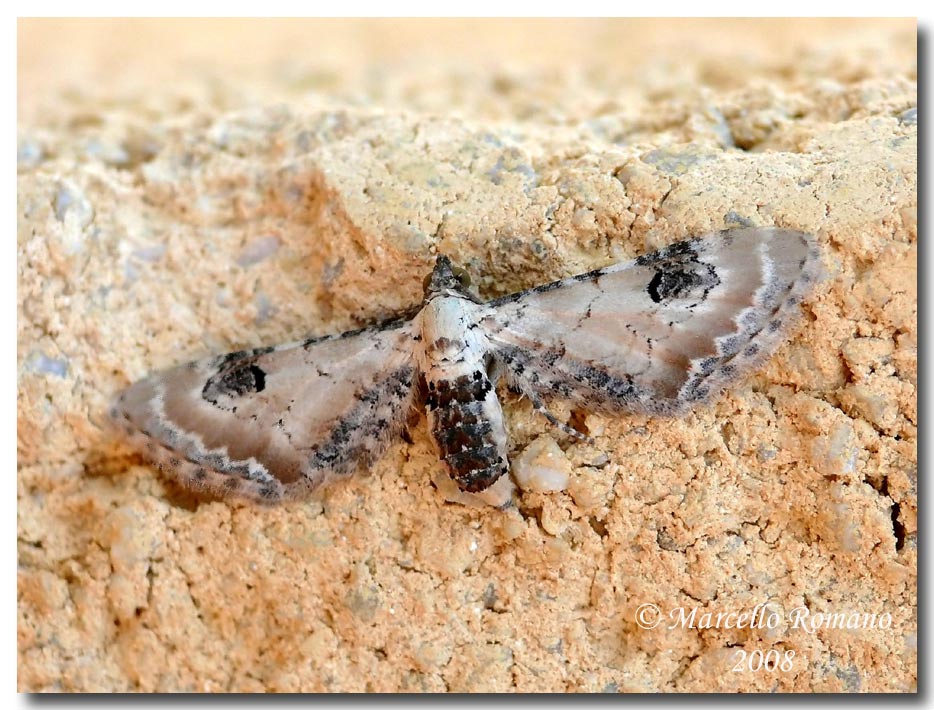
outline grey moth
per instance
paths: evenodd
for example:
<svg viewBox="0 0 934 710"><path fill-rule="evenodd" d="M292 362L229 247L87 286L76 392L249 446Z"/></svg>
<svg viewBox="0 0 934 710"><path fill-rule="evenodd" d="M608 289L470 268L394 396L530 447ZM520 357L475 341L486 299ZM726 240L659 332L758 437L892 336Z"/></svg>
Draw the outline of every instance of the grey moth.
<svg viewBox="0 0 934 710"><path fill-rule="evenodd" d="M269 503L306 494L378 457L398 434L413 407L423 405L441 464L460 490L500 507L512 498L506 427L496 384L501 379L527 399L553 424L573 436L584 436L548 413L547 403L556 397L591 411L676 416L705 401L759 365L783 342L800 302L820 276L819 249L810 234L782 228L742 228L684 241L637 258L483 303L470 290L467 275L442 254L425 282L424 306L413 318L394 320L358 330L202 359L147 377L119 394L110 414L158 465L187 485Z"/></svg>

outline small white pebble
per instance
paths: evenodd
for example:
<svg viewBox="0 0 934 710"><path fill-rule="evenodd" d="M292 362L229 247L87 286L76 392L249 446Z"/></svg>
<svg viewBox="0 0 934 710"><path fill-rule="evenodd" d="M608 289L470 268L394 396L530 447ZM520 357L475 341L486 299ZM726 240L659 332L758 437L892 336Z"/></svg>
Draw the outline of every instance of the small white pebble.
<svg viewBox="0 0 934 710"><path fill-rule="evenodd" d="M568 484L571 467L566 455L550 435L541 435L528 445L513 462L513 472L516 482L524 489L541 492L566 490Z"/></svg>

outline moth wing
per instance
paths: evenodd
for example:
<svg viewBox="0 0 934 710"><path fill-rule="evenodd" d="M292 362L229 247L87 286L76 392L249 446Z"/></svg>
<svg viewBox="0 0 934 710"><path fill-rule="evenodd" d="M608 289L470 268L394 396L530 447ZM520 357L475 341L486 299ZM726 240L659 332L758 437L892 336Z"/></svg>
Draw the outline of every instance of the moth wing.
<svg viewBox="0 0 934 710"><path fill-rule="evenodd" d="M376 458L403 423L413 397L415 372L411 322L368 329L271 348L263 348L195 361L143 379L119 394L110 414L145 447L150 458L189 485L269 502L301 495L321 485L331 476L349 474L361 460Z"/></svg>
<svg viewBox="0 0 934 710"><path fill-rule="evenodd" d="M778 228L751 228L721 232L707 237L684 241L634 260L545 285L491 302L481 322L494 352L513 384L531 397L553 395L604 411L629 411L675 415L712 394L765 359L781 344L798 303L820 274L819 250L810 234Z"/></svg>

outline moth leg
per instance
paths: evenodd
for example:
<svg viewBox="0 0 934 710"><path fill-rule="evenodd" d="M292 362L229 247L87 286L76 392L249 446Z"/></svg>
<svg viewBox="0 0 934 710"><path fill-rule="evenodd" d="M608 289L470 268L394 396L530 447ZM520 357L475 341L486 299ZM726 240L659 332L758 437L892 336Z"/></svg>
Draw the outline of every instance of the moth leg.
<svg viewBox="0 0 934 710"><path fill-rule="evenodd" d="M528 399L536 411L543 416L547 421L561 430L562 432L588 444L595 444L592 438L573 427L561 421L554 416L547 407L543 400L537 395L531 387L523 386L525 383L514 377L512 379L520 393Z"/></svg>
<svg viewBox="0 0 934 710"><path fill-rule="evenodd" d="M565 433L583 442L593 445L595 442L591 437L581 432L575 428L559 420L549 411L544 403L537 397L533 395L529 397L530 401L535 409L542 415L552 424L557 427Z"/></svg>
<svg viewBox="0 0 934 710"><path fill-rule="evenodd" d="M488 366L489 377L495 383L504 377L506 385L510 392L526 397L537 411L548 421L566 434L593 445L593 439L574 428L557 419L548 409L543 400L536 394L535 390L527 380L522 376L517 368L512 367L500 357L493 356Z"/></svg>

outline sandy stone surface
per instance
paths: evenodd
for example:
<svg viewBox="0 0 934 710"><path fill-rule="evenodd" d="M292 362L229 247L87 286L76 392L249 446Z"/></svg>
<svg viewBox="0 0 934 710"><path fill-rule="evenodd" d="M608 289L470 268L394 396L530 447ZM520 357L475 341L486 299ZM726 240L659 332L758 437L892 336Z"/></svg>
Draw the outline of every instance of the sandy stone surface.
<svg viewBox="0 0 934 710"><path fill-rule="evenodd" d="M462 692L911 691L916 687L917 445L917 142L915 29L910 21L853 22L330 22L20 22L18 150L18 688L27 691L451 691ZM201 356L356 327L416 305L435 253L447 253L469 270L487 298L642 254L689 235L748 224L790 226L817 234L829 277L805 304L801 327L770 362L714 403L680 420L599 416L557 405L556 415L590 431L594 445L570 440L514 397L504 393L513 460L546 461L568 485L525 490L511 513L451 503L432 482L438 468L422 415L376 466L310 500L269 508L197 497L155 472L106 426L105 407L115 391L152 370Z"/></svg>

